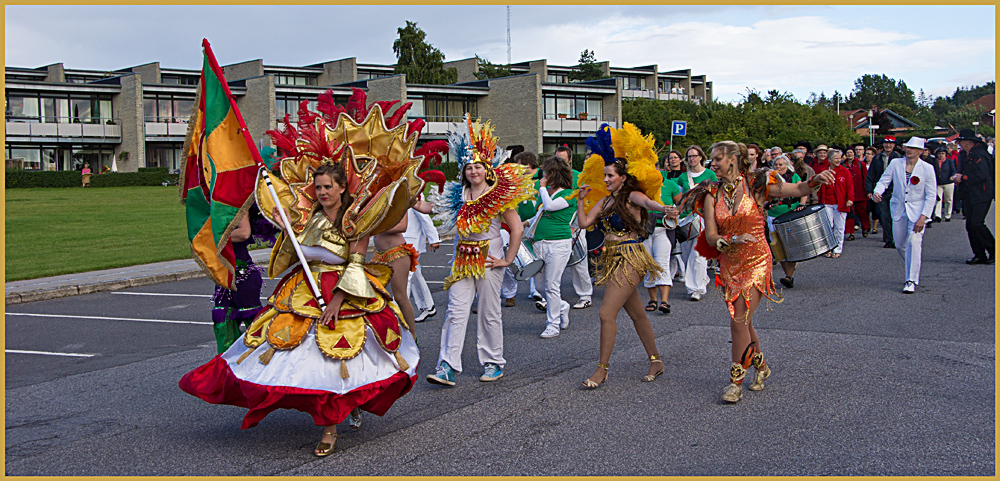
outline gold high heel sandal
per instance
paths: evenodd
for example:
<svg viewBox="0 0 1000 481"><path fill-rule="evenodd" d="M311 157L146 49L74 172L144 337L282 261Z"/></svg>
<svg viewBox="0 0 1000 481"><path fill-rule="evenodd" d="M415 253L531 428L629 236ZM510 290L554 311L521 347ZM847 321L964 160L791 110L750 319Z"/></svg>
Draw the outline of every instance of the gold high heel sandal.
<svg viewBox="0 0 1000 481"><path fill-rule="evenodd" d="M322 437L320 442L318 443L314 452L314 455L318 457L324 457L330 455L334 450L336 445L337 439L336 426L333 426L333 430L324 430L323 435L332 434L334 438L332 443L328 443L322 442Z"/></svg>
<svg viewBox="0 0 1000 481"><path fill-rule="evenodd" d="M597 388L603 384L608 378L609 364L598 363L598 368L603 368L605 371L605 375L603 379L599 382L595 382L588 378L583 382L583 386L589 389L593 389Z"/></svg>
<svg viewBox="0 0 1000 481"><path fill-rule="evenodd" d="M651 382L664 373L664 366L663 362L658 354L649 356L650 363L659 362L661 366L659 370L653 374L649 374L645 375L642 379L643 382Z"/></svg>

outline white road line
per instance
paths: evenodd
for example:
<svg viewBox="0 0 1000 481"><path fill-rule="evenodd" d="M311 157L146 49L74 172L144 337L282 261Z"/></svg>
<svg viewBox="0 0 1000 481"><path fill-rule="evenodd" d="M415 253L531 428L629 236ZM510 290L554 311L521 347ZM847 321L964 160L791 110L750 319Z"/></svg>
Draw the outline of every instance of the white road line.
<svg viewBox="0 0 1000 481"><path fill-rule="evenodd" d="M95 354L66 353L50 352L37 351L19 350L11 350L7 349L4 354L24 354L47 355L54 356L77 357L94 357Z"/></svg>
<svg viewBox="0 0 1000 481"><path fill-rule="evenodd" d="M212 322L187 321L173 320L151 319L127 318L108 317L94 316L64 315L25 313L16 313L6 312L6 316L22 316L37 317L58 318L81 319L106 320L158 323L179 324L212 325Z"/></svg>
<svg viewBox="0 0 1000 481"><path fill-rule="evenodd" d="M424 281L428 284L443 284L443 281Z"/></svg>
<svg viewBox="0 0 1000 481"><path fill-rule="evenodd" d="M201 294L187 294L165 293L157 293L135 292L129 292L115 291L110 294L136 295L147 296L163 296L186 297L213 298L213 295Z"/></svg>

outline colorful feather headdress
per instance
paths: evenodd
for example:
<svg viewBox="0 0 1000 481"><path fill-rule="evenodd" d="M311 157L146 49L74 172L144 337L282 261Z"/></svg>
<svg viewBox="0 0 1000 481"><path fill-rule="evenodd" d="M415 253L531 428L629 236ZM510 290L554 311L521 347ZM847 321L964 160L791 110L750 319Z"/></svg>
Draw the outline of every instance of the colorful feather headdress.
<svg viewBox="0 0 1000 481"><path fill-rule="evenodd" d="M459 180L464 174L465 166L471 162L484 164L486 168L486 180L492 184L497 181L495 169L506 161L510 156L510 151L497 148L498 139L493 133L494 127L489 120L484 125L479 119L472 123L470 115L466 113L464 119L464 125L452 124L452 128L448 132L448 142L451 155L457 159Z"/></svg>
<svg viewBox="0 0 1000 481"><path fill-rule="evenodd" d="M604 166L618 162L617 158L625 158L627 165L627 173L638 181L641 191L650 198L662 204L660 197L663 179L661 174L655 167L657 157L653 147L655 140L652 134L644 136L635 125L625 122L620 130L603 123L594 136L586 139L586 144L592 153L585 162L584 167L578 178L578 185L589 185L593 192L584 199L584 206L587 212L601 199L610 194L604 183Z"/></svg>
<svg viewBox="0 0 1000 481"><path fill-rule="evenodd" d="M301 233L317 200L311 173L323 163L336 163L342 165L347 175L347 190L354 198L341 221L343 232L349 240L380 233L394 226L417 200L424 187L424 181L416 175L417 170L443 151L444 144L431 142L420 149L415 149L424 120L417 119L406 123L402 122L410 103L402 104L389 116L389 112L399 100L368 103L365 92L355 88L346 106L336 105L331 91L319 95L316 112L309 111L306 100L300 103L296 125L292 125L287 114L282 129L268 131L282 158L279 167L281 179L273 179L283 205L289 206L293 230ZM257 195L264 216L270 217L272 202L267 195Z"/></svg>

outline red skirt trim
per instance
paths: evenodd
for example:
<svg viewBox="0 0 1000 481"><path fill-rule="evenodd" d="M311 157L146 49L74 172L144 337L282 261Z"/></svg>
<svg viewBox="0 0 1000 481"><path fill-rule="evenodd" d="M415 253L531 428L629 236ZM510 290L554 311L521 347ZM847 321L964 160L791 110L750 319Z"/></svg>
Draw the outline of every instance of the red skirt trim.
<svg viewBox="0 0 1000 481"><path fill-rule="evenodd" d="M287 386L270 386L253 383L240 379L233 374L226 361L217 355L209 362L185 374L179 382L179 387L184 391L209 403L233 405L250 409L242 421L241 430L256 426L269 413L277 409L295 409L311 415L317 426L330 426L342 422L355 407L380 416L384 415L397 399L406 394L413 386L417 376L410 377L404 372L398 372L387 379L371 383L344 394Z"/></svg>

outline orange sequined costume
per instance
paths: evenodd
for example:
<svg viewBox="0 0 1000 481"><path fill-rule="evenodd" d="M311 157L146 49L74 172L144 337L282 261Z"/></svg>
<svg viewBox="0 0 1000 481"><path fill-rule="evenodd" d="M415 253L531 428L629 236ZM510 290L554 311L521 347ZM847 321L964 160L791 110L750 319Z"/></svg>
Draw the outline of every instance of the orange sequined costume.
<svg viewBox="0 0 1000 481"><path fill-rule="evenodd" d="M396 259L406 256L410 256L410 272L415 272L417 267L419 254L411 244L403 244L384 251L375 250L372 258L371 263L378 264L389 265Z"/></svg>
<svg viewBox="0 0 1000 481"><path fill-rule="evenodd" d="M752 234L759 241L745 244L735 244L719 254L720 269L724 298L731 316L735 319L735 311L734 302L742 293L749 309L751 289L756 289L770 301L782 302L773 296L777 296L772 277L772 258L769 245L765 240L764 215L750 191L744 187L742 197L734 212L730 211L724 200L720 189L715 192L715 216L718 227L718 233L723 236L745 234ZM741 182L745 186L748 182Z"/></svg>

